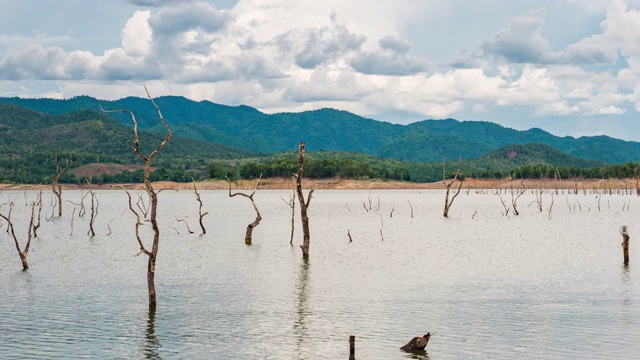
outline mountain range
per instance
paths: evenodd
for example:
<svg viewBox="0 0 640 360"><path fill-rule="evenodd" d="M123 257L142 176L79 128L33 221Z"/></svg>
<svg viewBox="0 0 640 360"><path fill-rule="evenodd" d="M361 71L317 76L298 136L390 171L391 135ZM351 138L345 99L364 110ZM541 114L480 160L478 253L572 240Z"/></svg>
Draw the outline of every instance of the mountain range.
<svg viewBox="0 0 640 360"><path fill-rule="evenodd" d="M248 152L261 153L276 153L295 150L300 141L305 141L309 150L319 150L363 153L376 156L428 163L440 161L443 154L449 161L479 158L493 151L509 145L520 145L535 143L547 145L572 156L612 164L635 161L640 158L640 143L620 140L606 136L574 137L559 137L537 128L523 131L511 129L487 121L426 120L406 125L395 124L366 118L344 111L332 109L322 109L297 113L285 113L267 114L248 106L226 106L207 101L193 101L183 97L163 96L155 100L174 133L180 137L203 141L199 144L214 143ZM81 110L100 111L100 105L106 109L128 109L134 113L141 130L161 133L164 129L158 120L156 110L148 99L132 97L111 101L99 100L85 95L64 100L46 99L0 98L0 103L12 104L50 115L60 115ZM122 125L131 126L131 118L125 113L107 113Z"/></svg>

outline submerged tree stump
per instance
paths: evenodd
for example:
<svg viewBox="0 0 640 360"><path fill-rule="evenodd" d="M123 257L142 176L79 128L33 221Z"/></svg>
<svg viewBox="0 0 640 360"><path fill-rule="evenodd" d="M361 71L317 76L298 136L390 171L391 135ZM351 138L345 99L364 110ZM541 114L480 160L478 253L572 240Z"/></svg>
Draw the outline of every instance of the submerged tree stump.
<svg viewBox="0 0 640 360"><path fill-rule="evenodd" d="M629 240L630 238L627 231L627 227L622 225L621 232L623 239L622 245L623 251L623 262L626 266L629 262Z"/></svg>
<svg viewBox="0 0 640 360"><path fill-rule="evenodd" d="M425 349L431 336L430 332L421 337L415 337L402 347L400 349L406 352L413 352Z"/></svg>
<svg viewBox="0 0 640 360"><path fill-rule="evenodd" d="M355 338L357 338L353 335L352 334L349 338L350 350L350 355L352 358L355 354Z"/></svg>

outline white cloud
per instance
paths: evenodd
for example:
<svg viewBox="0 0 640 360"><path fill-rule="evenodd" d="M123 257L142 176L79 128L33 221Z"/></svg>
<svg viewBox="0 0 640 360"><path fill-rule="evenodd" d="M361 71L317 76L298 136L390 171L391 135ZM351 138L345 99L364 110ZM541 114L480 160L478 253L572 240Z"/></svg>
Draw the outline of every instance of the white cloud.
<svg viewBox="0 0 640 360"><path fill-rule="evenodd" d="M615 106L611 105L599 109L597 113L600 115L606 115L617 114L621 114L625 112L625 110Z"/></svg>
<svg viewBox="0 0 640 360"><path fill-rule="evenodd" d="M397 119L419 119L425 117L448 117L463 113L483 112L490 116L492 111L516 106L529 109L536 116L584 116L613 115L640 109L640 20L640 13L619 0L614 0L604 13L599 4L589 11L606 17L600 25L600 30L559 46L553 42L553 31L549 31L548 16L555 9L551 6L524 12L501 24L493 24L492 36L468 49L462 49L456 68L434 61L414 48L430 48L418 42L422 36L411 31L426 17L435 17L442 2L403 0L372 5L364 0L339 1L282 0L273 2L242 0L232 9L220 10L206 1L130 0L131 4L145 6L144 10L132 10L121 31L121 44L93 52L70 46L78 41L69 36L34 33L33 37L0 35L0 78L15 84L27 81L54 80L58 91L45 91L68 96L87 94L103 98L130 96L132 89L144 82L161 94L183 95L198 100L206 99L227 104L245 103L267 111L309 109L324 106L332 106L376 117L376 114L397 115ZM4 95L17 93L16 84L9 90L3 90ZM451 3L451 13L461 4Z"/></svg>
<svg viewBox="0 0 640 360"><path fill-rule="evenodd" d="M122 46L126 54L130 56L142 56L148 52L149 50L152 39L152 31L149 25L150 11L136 11L133 15L127 22L122 32Z"/></svg>

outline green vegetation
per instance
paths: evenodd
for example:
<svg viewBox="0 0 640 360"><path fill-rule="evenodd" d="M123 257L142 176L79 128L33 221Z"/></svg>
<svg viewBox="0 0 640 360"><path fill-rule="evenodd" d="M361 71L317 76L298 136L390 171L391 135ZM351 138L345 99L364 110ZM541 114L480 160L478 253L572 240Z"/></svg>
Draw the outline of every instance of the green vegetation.
<svg viewBox="0 0 640 360"><path fill-rule="evenodd" d="M223 178L290 177L297 169L297 151L273 153L274 149L296 149L298 136L307 135L309 148L338 150L307 152L305 178L385 179L418 182L442 181L442 155L446 157L447 174L451 177L459 167L463 176L479 178L500 178L510 176L521 178L558 177L564 178L579 177L595 178L637 176L637 163L625 160L626 164L605 166L604 162L579 158L542 143L512 144L500 145L510 139L518 142L530 139L549 140L558 146L570 142L572 152L599 151L607 158L625 159L634 156L638 144L604 137L580 138L557 138L537 128L522 132L483 122L459 122L454 120L426 121L406 126L388 124L362 118L346 112L326 109L295 114L266 115L247 107L229 107L206 102L197 103L178 97L162 97L158 102L171 127L193 137L189 139L177 136L165 147L154 163L152 180L187 181L210 178ZM0 102L0 181L23 183L49 183L54 170L54 153L59 152L60 159L73 159L74 165L61 177L60 182L74 183L90 177L95 184L131 182L142 182L143 172L132 165L139 163L127 145L132 137L131 128L119 122L130 118L113 118L103 113L85 109L57 115L49 115ZM137 119L144 118L148 130L140 134L141 151L148 154L165 136L152 131L157 128L157 113L147 99L128 98L104 104L104 108L132 108ZM51 112L62 107L98 105L96 100L86 96L69 100L32 100L12 98L17 102L26 102ZM260 155L207 141L193 139L197 137L244 145L249 148L269 151ZM214 114L219 127L211 127L206 114ZM120 164L116 170L106 172L101 164ZM202 116L202 122L192 123L193 116ZM600 150L613 144L616 151ZM629 149L629 155L618 149Z"/></svg>
<svg viewBox="0 0 640 360"><path fill-rule="evenodd" d="M55 168L54 155L58 151L60 159L71 159L74 164L59 180L64 183L76 182L80 180L72 171L82 165L103 163L130 164L137 164L137 160L127 144L132 140L132 132L130 128L120 124L104 114L89 110L81 110L62 115L46 115L19 107L0 103L0 181L23 183L49 183ZM210 159L241 158L253 155L249 152L235 149L217 144L176 137L163 150L155 162L154 180L191 181L191 178L206 178L206 162ZM143 177L140 171L126 171L120 174L93 175L93 183L112 182L136 182ZM150 152L152 146L162 141L163 135L152 133L140 133L140 145L143 152Z"/></svg>
<svg viewBox="0 0 640 360"><path fill-rule="evenodd" d="M640 143L623 141L604 136L584 137L558 137L539 129L519 131L484 121L426 120L406 125L393 124L364 118L348 112L331 109L322 109L297 113L266 114L247 106L225 106L206 101L198 102L175 96L164 96L156 99L175 135L221 144L254 152L274 154L295 149L301 140L305 141L308 149L363 153L371 155L427 163L440 161L441 152L449 159L475 159L507 145L537 143L548 145L565 153L585 159L615 164L638 160L640 156ZM85 96L64 100L40 99L0 98L0 103L19 105L48 114L61 114L86 109L99 110L99 104L108 109L126 108L134 112L142 130L162 132L155 110L146 98L130 97L114 101L104 101ZM126 114L114 113L113 118L121 124L131 127L131 120Z"/></svg>

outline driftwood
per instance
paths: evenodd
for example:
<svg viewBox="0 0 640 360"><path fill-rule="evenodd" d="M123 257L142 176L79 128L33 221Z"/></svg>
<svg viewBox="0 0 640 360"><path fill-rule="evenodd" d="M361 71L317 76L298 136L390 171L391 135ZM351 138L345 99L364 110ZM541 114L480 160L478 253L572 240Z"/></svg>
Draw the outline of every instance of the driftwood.
<svg viewBox="0 0 640 360"><path fill-rule="evenodd" d="M400 348L402 350L406 352L413 352L425 349L428 343L431 336L431 335L432 334L428 333L421 337L415 337L412 339L406 344Z"/></svg>

